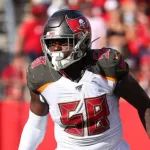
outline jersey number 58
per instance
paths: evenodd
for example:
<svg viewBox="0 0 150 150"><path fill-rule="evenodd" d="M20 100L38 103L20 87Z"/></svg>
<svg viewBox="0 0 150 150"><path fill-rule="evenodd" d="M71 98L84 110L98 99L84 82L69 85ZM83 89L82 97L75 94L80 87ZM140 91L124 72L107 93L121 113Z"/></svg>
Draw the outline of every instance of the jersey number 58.
<svg viewBox="0 0 150 150"><path fill-rule="evenodd" d="M59 103L59 107L61 114L61 120L62 124L66 126L65 131L70 134L78 136L84 136L84 131L87 130L88 136L99 134L109 129L110 125L108 118L107 118L109 114L109 109L106 98L106 95L102 95L102 96L92 98L88 98L84 100L85 104L86 114L80 113L72 115L71 114L72 112L76 112L77 106L78 108L79 101L76 101L64 103Z"/></svg>

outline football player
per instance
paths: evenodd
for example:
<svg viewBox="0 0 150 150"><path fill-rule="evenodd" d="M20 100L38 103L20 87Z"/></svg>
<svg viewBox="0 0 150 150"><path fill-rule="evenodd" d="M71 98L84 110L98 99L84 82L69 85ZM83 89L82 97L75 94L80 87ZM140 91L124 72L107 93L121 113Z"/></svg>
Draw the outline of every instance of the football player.
<svg viewBox="0 0 150 150"><path fill-rule="evenodd" d="M55 137L57 144L57 150L86 150L114 150L128 150L130 149L128 145L124 140L122 136L122 126L119 113L119 102L120 96L126 100L136 108L142 123L147 133L146 126L150 119L149 113L150 103L150 99L144 91L130 74L128 65L124 60L121 54L116 50L108 48L90 50L91 43L91 28L88 20L78 11L69 9L64 9L56 12L47 20L41 40L41 44L43 48L44 56L39 57L29 65L27 75L27 83L30 90L31 97L29 117L27 122L24 127L20 141L19 150L35 150L42 141L44 137L46 130L48 116L49 112L55 124Z"/></svg>

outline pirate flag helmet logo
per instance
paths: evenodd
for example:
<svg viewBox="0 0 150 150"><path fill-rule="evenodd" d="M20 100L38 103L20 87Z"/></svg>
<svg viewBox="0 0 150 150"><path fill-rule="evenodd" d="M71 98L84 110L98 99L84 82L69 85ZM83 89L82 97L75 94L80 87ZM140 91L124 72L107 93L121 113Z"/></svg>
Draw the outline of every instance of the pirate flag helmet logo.
<svg viewBox="0 0 150 150"><path fill-rule="evenodd" d="M79 18L71 19L67 17L69 16L66 16L66 21L71 30L75 33L84 32L92 30L90 28L90 26L89 21L83 16L77 17Z"/></svg>

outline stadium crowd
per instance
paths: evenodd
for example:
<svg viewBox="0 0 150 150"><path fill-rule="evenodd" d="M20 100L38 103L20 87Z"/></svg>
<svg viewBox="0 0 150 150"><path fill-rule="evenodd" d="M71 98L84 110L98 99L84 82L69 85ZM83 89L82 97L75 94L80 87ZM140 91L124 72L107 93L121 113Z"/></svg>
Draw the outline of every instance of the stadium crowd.
<svg viewBox="0 0 150 150"><path fill-rule="evenodd" d="M92 28L92 39L94 40L99 37L101 37L92 43L92 47L93 49L105 47L110 47L119 50L123 55L126 61L129 65L131 73L136 79L148 94L150 97L150 29L150 0L56 0L34 0L30 1L28 0L23 7L26 8L26 12L22 11L22 14L16 14L17 18L19 15L20 19L17 23L16 39L14 40L13 53L8 52L9 60L5 63L0 58L0 99L10 100L17 101L29 101L29 95L28 90L26 84L26 70L29 62L30 62L43 53L40 44L40 37L43 31L43 28L47 17L51 16L53 12L62 8L70 8L74 9L79 10L87 17L91 24ZM19 0L14 0L15 11L19 9Z"/></svg>

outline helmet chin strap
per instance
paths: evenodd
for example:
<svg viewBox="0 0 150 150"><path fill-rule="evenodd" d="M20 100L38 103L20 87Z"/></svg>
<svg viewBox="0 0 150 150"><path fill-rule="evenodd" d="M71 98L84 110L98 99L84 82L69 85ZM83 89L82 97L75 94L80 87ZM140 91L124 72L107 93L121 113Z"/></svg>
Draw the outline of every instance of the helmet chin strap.
<svg viewBox="0 0 150 150"><path fill-rule="evenodd" d="M56 61L60 61L64 59L64 57L65 57L63 52L58 52L59 56L55 56L55 59ZM54 57L54 56L53 55L53 57Z"/></svg>
<svg viewBox="0 0 150 150"><path fill-rule="evenodd" d="M71 56L69 56L65 59L61 58L58 56L53 57L52 55L52 63L55 69L55 70L60 71L58 70L63 69L67 67L71 64L70 61L71 57L70 59Z"/></svg>

